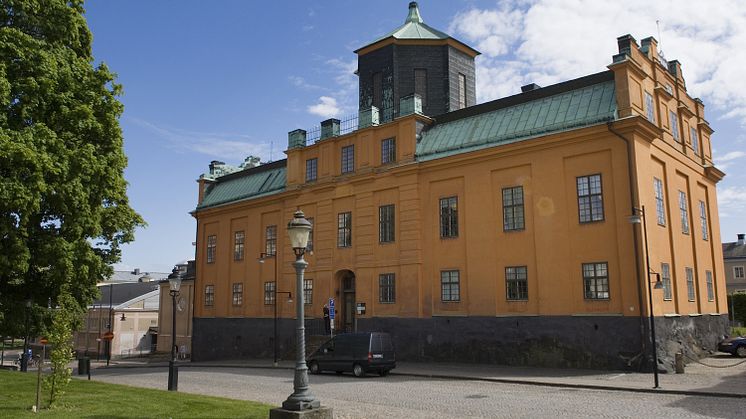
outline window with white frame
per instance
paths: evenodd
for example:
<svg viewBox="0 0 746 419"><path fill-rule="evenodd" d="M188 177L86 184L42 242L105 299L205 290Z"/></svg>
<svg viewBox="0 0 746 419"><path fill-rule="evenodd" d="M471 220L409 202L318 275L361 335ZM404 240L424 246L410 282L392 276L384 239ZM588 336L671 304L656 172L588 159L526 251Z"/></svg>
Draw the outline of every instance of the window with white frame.
<svg viewBox="0 0 746 419"><path fill-rule="evenodd" d="M265 256L276 256L277 234L277 225L271 225L266 227L265 232L266 230L265 237Z"/></svg>
<svg viewBox="0 0 746 419"><path fill-rule="evenodd" d="M343 174L350 173L354 172L354 145L349 145L341 148L341 173Z"/></svg>
<svg viewBox="0 0 746 419"><path fill-rule="evenodd" d="M304 304L312 304L313 302L313 280L311 279L304 279L303 286Z"/></svg>
<svg viewBox="0 0 746 419"><path fill-rule="evenodd" d="M601 174L595 174L593 175L577 177L577 187L578 203L579 219L580 223L586 223L600 221L604 220L603 196L602 191L602 183Z"/></svg>
<svg viewBox="0 0 746 419"><path fill-rule="evenodd" d="M685 268L686 274L687 292L688 300L691 302L695 301L696 297L694 282L694 272L692 268L688 267Z"/></svg>
<svg viewBox="0 0 746 419"><path fill-rule="evenodd" d="M243 284L241 283L233 283L232 286L232 302L233 306L238 306L242 305L243 297Z"/></svg>
<svg viewBox="0 0 746 419"><path fill-rule="evenodd" d="M608 266L607 262L598 262L594 263L586 263L582 264L582 269L584 284L584 295L585 299L596 300L609 299L609 287Z"/></svg>
<svg viewBox="0 0 746 419"><path fill-rule="evenodd" d="M690 127L690 132L691 144L693 151L695 155L699 155L700 154L699 149L699 141L697 132L696 128L692 127Z"/></svg>
<svg viewBox="0 0 746 419"><path fill-rule="evenodd" d="M381 164L388 164L396 162L396 142L395 138L388 138L381 141Z"/></svg>
<svg viewBox="0 0 746 419"><path fill-rule="evenodd" d="M214 304L214 285L207 285L205 286L204 299L204 305L207 306L213 306Z"/></svg>
<svg viewBox="0 0 746 419"><path fill-rule="evenodd" d="M736 279L743 279L746 277L744 271L744 266L735 266L733 267L734 277Z"/></svg>
<svg viewBox="0 0 746 419"><path fill-rule="evenodd" d="M708 228L706 206L704 201L699 201L700 217L701 226L702 240L708 240Z"/></svg>
<svg viewBox="0 0 746 419"><path fill-rule="evenodd" d="M710 271L706 271L706 281L707 293L708 301L714 301L714 288L712 272Z"/></svg>
<svg viewBox="0 0 746 419"><path fill-rule="evenodd" d="M318 159L316 158L306 159L306 182L314 181L317 179L318 169Z"/></svg>
<svg viewBox="0 0 746 419"><path fill-rule="evenodd" d="M458 77L458 93L459 97L458 104L458 109L464 109L467 105L466 79L465 75L459 72Z"/></svg>
<svg viewBox="0 0 746 419"><path fill-rule="evenodd" d="M451 197L442 198L439 200L440 230L440 238L451 238L458 237L458 199L455 195Z"/></svg>
<svg viewBox="0 0 746 419"><path fill-rule="evenodd" d="M655 113L653 97L650 93L646 91L645 94L645 109L647 118L650 122L655 123Z"/></svg>
<svg viewBox="0 0 746 419"><path fill-rule="evenodd" d="M676 112L672 111L669 112L670 120L670 125L672 136L673 134L673 139L677 142L681 142L679 126L678 119Z"/></svg>
<svg viewBox="0 0 746 419"><path fill-rule="evenodd" d="M672 288L670 270L670 265L667 263L661 263L661 277L662 281L663 289L664 300L672 300Z"/></svg>
<svg viewBox="0 0 746 419"><path fill-rule="evenodd" d="M460 276L458 270L447 270L445 271L441 271L441 302L460 302Z"/></svg>
<svg viewBox="0 0 746 419"><path fill-rule="evenodd" d="M234 261L238 261L243 260L244 256L244 244L245 236L244 231L236 231L234 234Z"/></svg>
<svg viewBox="0 0 746 419"><path fill-rule="evenodd" d="M313 232L314 218L310 217L306 219L311 225L312 229L309 232L308 240L306 248L307 251L312 252L314 248L313 241Z"/></svg>
<svg viewBox="0 0 746 419"><path fill-rule="evenodd" d="M657 223L662 226L665 226L666 222L663 186L661 179L657 178L653 178L654 186L656 206Z"/></svg>
<svg viewBox="0 0 746 419"><path fill-rule="evenodd" d="M266 305L270 305L275 304L275 291L276 283L274 282L265 282L264 285L264 304Z"/></svg>
<svg viewBox="0 0 746 419"><path fill-rule="evenodd" d="M522 186L503 188L502 190L503 210L503 227L504 231L508 231L523 230L525 226L524 211L524 203L523 190Z"/></svg>
<svg viewBox="0 0 746 419"><path fill-rule="evenodd" d="M527 266L511 266L505 268L506 294L507 300L515 301L518 300L528 300Z"/></svg>
<svg viewBox="0 0 746 419"><path fill-rule="evenodd" d="M679 204L681 223L682 234L689 234L689 228L688 209L686 193L682 191L679 191Z"/></svg>
<svg viewBox="0 0 746 419"><path fill-rule="evenodd" d="M343 248L352 246L352 241L351 232L352 226L351 224L352 220L351 216L351 212L344 212L338 214L338 239L337 246Z"/></svg>
<svg viewBox="0 0 746 419"><path fill-rule="evenodd" d="M395 273L385 273L379 275L379 303L395 303Z"/></svg>
<svg viewBox="0 0 746 419"><path fill-rule="evenodd" d="M216 235L209 235L207 238L207 243L206 262L208 263L212 263L215 261L216 251Z"/></svg>

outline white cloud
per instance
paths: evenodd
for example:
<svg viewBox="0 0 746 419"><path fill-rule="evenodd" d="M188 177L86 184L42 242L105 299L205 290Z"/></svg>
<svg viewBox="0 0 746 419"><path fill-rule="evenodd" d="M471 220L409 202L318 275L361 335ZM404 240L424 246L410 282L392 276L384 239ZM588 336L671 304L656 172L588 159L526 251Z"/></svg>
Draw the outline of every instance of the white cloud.
<svg viewBox="0 0 746 419"><path fill-rule="evenodd" d="M340 114L341 110L338 106L335 98L327 96L321 96L319 99L319 103L307 107L307 111L312 114L320 116L324 118L330 118L336 116Z"/></svg>
<svg viewBox="0 0 746 419"><path fill-rule="evenodd" d="M289 76L288 78L291 83L296 87L306 90L316 90L323 89L321 86L315 85L307 82L303 77L297 76Z"/></svg>
<svg viewBox="0 0 746 419"><path fill-rule="evenodd" d="M252 141L251 137L243 134L230 133L190 131L176 128L160 126L138 118L126 117L126 121L130 121L153 132L163 139L167 140L170 148L183 151L190 151L225 160L241 160L248 155L265 156L264 161L270 153L270 144L265 142L259 143Z"/></svg>
<svg viewBox="0 0 746 419"><path fill-rule="evenodd" d="M726 162L738 159L742 157L746 156L746 152L738 151L731 151L722 156L716 156L715 159L718 162Z"/></svg>
<svg viewBox="0 0 746 419"><path fill-rule="evenodd" d="M740 186L732 186L728 187L719 187L717 192L719 209L721 217L728 217L732 214L737 214L739 215L746 211L746 187Z"/></svg>
<svg viewBox="0 0 746 419"><path fill-rule="evenodd" d="M473 45L485 55L477 61L479 101L494 99L507 92L518 93L520 85L532 82L545 85L605 70L617 50L615 39L619 36L629 33L639 39L655 35L668 60L677 59L681 62L689 93L695 97L700 95L708 106L713 106L730 118L737 118L746 126L746 78L742 75L746 64L746 9L740 0L715 0L705 3L697 2L633 0L621 2L590 0L529 0L502 3L492 9L473 9L455 15L449 28L454 35ZM655 25L660 20L660 36Z"/></svg>

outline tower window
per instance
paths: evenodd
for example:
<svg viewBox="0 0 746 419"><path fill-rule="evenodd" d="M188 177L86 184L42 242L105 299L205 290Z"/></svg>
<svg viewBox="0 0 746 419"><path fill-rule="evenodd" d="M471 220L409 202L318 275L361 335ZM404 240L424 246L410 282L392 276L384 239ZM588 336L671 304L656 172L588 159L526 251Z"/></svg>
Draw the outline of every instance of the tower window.
<svg viewBox="0 0 746 419"><path fill-rule="evenodd" d="M420 96L423 109L427 104L427 71L424 69L414 69L415 93Z"/></svg>
<svg viewBox="0 0 746 419"><path fill-rule="evenodd" d="M466 75L459 73L458 76L458 92L459 98L458 109L462 109L467 106L466 91Z"/></svg>
<svg viewBox="0 0 746 419"><path fill-rule="evenodd" d="M373 93L372 98L373 106L376 106L380 111L382 102L382 76L381 72L373 73L372 82Z"/></svg>

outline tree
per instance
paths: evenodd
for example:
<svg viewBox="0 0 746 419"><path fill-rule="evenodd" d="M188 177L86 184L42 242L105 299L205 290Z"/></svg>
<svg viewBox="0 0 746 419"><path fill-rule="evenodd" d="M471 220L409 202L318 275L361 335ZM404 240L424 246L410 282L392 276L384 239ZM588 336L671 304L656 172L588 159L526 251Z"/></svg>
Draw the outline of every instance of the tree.
<svg viewBox="0 0 746 419"><path fill-rule="evenodd" d="M123 172L127 162L123 150L122 132L118 120L124 108L117 98L123 90L105 64L94 66L91 45L92 36L87 26L81 0L0 0L0 334L18 334L24 329L22 319L29 316L39 329L43 310L49 302L56 306L61 290L65 287L80 307L86 307L97 294L96 283L111 275L111 264L119 261L121 244L133 241L135 228L144 224L143 220L129 205ZM26 300L32 300L32 308L26 311Z"/></svg>
<svg viewBox="0 0 746 419"><path fill-rule="evenodd" d="M67 291L64 286L59 296L59 304L52 316L52 323L48 335L48 341L52 348L50 356L52 369L52 373L45 378L45 385L50 391L50 407L54 406L55 402L63 395L67 386L71 380L72 370L69 366L73 358L72 331L79 322L83 313L78 304Z"/></svg>

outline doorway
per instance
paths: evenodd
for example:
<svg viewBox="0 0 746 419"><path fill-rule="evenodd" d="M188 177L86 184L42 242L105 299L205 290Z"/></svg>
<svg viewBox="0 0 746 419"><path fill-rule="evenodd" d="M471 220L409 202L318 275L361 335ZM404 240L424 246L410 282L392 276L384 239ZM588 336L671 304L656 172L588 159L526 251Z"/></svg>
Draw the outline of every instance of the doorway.
<svg viewBox="0 0 746 419"><path fill-rule="evenodd" d="M354 332L355 316L355 274L349 270L337 271L337 282L340 292L337 313L336 326L339 332Z"/></svg>

